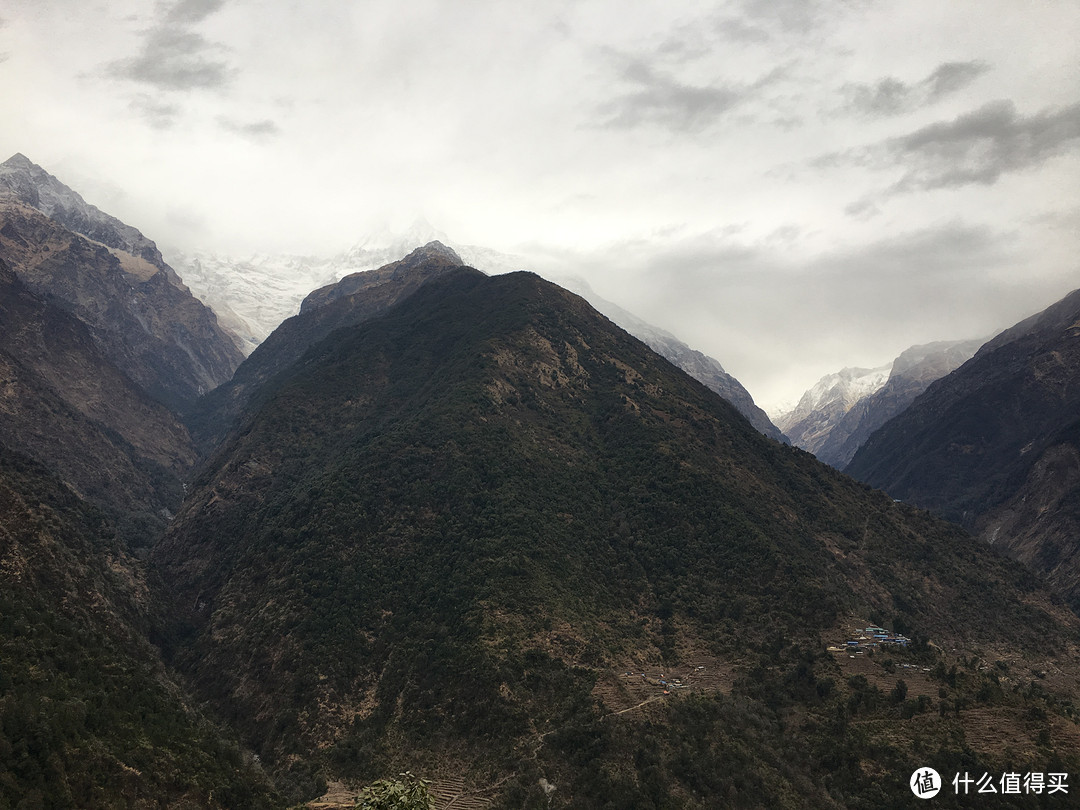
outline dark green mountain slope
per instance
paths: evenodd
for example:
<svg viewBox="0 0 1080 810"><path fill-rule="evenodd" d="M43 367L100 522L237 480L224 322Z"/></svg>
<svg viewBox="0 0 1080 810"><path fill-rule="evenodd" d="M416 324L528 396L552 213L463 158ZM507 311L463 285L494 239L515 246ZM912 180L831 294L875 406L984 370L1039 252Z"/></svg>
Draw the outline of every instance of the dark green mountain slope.
<svg viewBox="0 0 1080 810"><path fill-rule="evenodd" d="M199 401L186 421L202 453L208 453L217 447L252 398L271 378L296 362L308 349L335 329L360 323L377 315L412 293L428 280L461 265L460 257L439 242L431 242L400 260L377 269L351 274L335 284L313 291L303 302L300 314L284 321L240 366L232 378Z"/></svg>
<svg viewBox="0 0 1080 810"><path fill-rule="evenodd" d="M379 318L331 333L257 397L258 407L194 484L186 506L154 553L176 621L168 628L170 659L280 774L307 766L341 777L367 779L402 770L467 776L507 807L906 806L908 775L930 751L939 763L994 767L1006 761L1001 741L966 741L977 729L960 709L976 705L1013 730L1024 762L1054 761L1080 733L1072 719L1078 639L1076 617L1052 606L1030 575L954 528L892 503L798 451L762 437L730 405L600 316L580 299L527 273L488 278L464 267L433 280ZM855 672L866 661L825 653L826 640L842 636L867 616L955 651L941 657L923 643L904 655L939 674L920 675L921 697L900 686L893 661ZM625 671L660 673L688 669L709 674L702 692L664 696L648 679L627 680ZM979 673L979 658L1002 661L1001 678ZM1044 688L1030 686L1034 667L1049 672ZM559 786L547 797L540 778Z"/></svg>
<svg viewBox="0 0 1080 810"><path fill-rule="evenodd" d="M81 501L36 463L0 445L0 808L229 808L274 806L273 797L252 759L192 709L145 638L150 624L148 587L139 564L126 554L101 514Z"/></svg>
<svg viewBox="0 0 1080 810"><path fill-rule="evenodd" d="M1080 609L1080 524L1077 518L1077 499L1080 492L1080 447L1076 440L1080 417L1080 291L1075 291L1040 314L1022 322L984 345L972 360L934 384L903 413L878 430L854 457L846 472L902 499L927 508L977 531L985 539L1020 557L1059 587L1075 608Z"/></svg>

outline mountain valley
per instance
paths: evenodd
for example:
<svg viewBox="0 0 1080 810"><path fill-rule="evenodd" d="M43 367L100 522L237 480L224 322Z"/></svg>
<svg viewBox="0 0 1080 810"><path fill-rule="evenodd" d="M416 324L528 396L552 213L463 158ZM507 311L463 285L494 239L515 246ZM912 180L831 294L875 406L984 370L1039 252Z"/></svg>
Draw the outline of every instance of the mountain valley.
<svg viewBox="0 0 1080 810"><path fill-rule="evenodd" d="M105 214L20 154L0 174L0 807L350 808L361 786L407 771L431 780L438 807L571 808L909 808L913 771L1063 773L1080 782L1080 616L1076 611L1077 439L1074 356L1080 320L1075 295L984 345L915 346L886 369L848 370L825 382L781 432L719 363L614 305L507 266L489 276L476 258L434 239L377 256L373 243L337 265L298 270L291 286L314 281L289 318L277 299L263 312L235 305L231 336L142 233ZM1047 795L1017 795L1008 807L1068 806ZM831 451L860 481L818 460Z"/></svg>

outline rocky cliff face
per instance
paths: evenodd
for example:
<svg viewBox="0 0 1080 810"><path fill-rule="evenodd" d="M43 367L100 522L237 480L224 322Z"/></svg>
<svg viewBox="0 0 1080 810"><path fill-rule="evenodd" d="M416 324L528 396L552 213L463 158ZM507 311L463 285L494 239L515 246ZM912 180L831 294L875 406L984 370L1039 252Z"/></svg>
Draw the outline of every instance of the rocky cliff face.
<svg viewBox="0 0 1080 810"><path fill-rule="evenodd" d="M1064 596L1074 611L1080 613L1080 525L1080 419L1051 437L1007 498L976 521L976 530L981 538L1006 552L1040 574L1052 588Z"/></svg>
<svg viewBox="0 0 1080 810"><path fill-rule="evenodd" d="M0 199L0 258L4 259L30 291L59 305L84 323L106 356L146 393L178 412L190 407L199 396L228 379L243 357L234 343L220 328L213 313L171 278L170 273L146 258L92 240L74 232L34 208L9 198Z"/></svg>
<svg viewBox="0 0 1080 810"><path fill-rule="evenodd" d="M182 495L180 479L190 470L196 456L186 430L166 407L150 398L111 362L94 339L88 327L61 307L32 293L0 259L0 441L44 464L82 497L106 508L112 515L142 516L156 526L164 525L163 515L178 508Z"/></svg>
<svg viewBox="0 0 1080 810"><path fill-rule="evenodd" d="M179 280L166 265L156 245L136 229L90 205L76 192L19 152L0 165L0 197L16 200L41 212L67 229L97 242L135 256L166 272L176 284Z"/></svg>

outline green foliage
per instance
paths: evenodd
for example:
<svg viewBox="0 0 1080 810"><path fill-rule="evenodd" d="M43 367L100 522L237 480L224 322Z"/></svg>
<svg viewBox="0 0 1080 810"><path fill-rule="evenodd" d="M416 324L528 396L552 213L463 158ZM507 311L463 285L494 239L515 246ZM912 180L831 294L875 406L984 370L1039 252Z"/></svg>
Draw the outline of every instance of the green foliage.
<svg viewBox="0 0 1080 810"><path fill-rule="evenodd" d="M0 447L0 658L0 807L50 807L185 806L259 808L274 806L274 798L256 762L218 728L187 706L145 637L148 623L137 595L143 588L139 566L127 556L100 513L84 504L34 464Z"/></svg>
<svg viewBox="0 0 1080 810"><path fill-rule="evenodd" d="M367 786L361 790L356 803L357 810L434 810L435 801L428 788L430 780L420 778L407 771L399 774L398 779L384 779Z"/></svg>
<svg viewBox="0 0 1080 810"><path fill-rule="evenodd" d="M522 773L506 790L508 806L706 806L712 800L796 807L809 778L873 807L881 789L867 783L866 772L901 773L910 763L887 735L871 745L852 717L893 728L924 705L844 677L823 654L821 637L845 615L899 616L911 633L940 642L985 638L1019 647L1074 642L1077 633L1020 596L1025 575L957 529L915 512L753 431L730 406L589 311L582 302L530 276L451 275L431 283L382 318L331 334L264 389L234 437L196 483L186 511L154 553L180 622L165 628L177 665L280 775L297 758L334 774L369 780L402 767L455 759L484 774ZM605 717L591 694L599 672L631 654L676 664L687 649L704 649L742 665L736 700L677 699L657 721ZM549 796L537 792L540 766L561 786ZM968 671L951 678L974 701ZM925 643L909 656L933 656Z"/></svg>

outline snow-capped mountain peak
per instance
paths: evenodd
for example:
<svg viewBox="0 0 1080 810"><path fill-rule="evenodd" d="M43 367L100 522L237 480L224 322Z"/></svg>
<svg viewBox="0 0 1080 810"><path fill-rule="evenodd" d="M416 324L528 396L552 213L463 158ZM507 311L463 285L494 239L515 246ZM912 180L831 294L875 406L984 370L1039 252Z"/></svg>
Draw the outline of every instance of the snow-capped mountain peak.
<svg viewBox="0 0 1080 810"><path fill-rule="evenodd" d="M823 376L816 384L806 391L794 409L778 418L778 425L786 432L788 428L807 418L811 413L829 410L845 413L859 400L875 392L887 382L892 368L892 363L872 369L851 367Z"/></svg>

